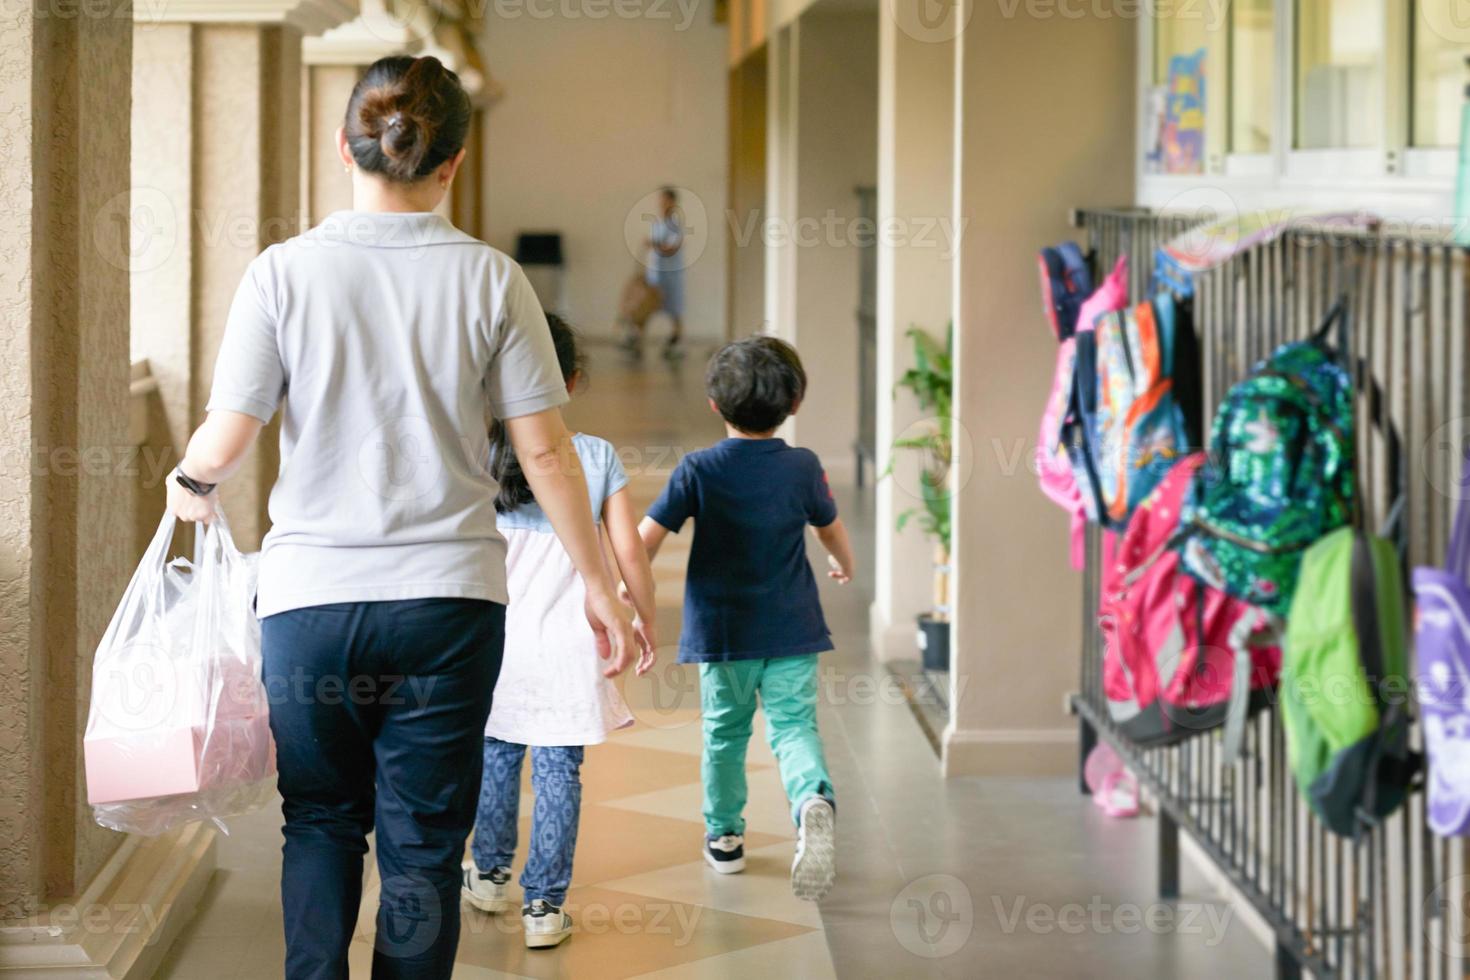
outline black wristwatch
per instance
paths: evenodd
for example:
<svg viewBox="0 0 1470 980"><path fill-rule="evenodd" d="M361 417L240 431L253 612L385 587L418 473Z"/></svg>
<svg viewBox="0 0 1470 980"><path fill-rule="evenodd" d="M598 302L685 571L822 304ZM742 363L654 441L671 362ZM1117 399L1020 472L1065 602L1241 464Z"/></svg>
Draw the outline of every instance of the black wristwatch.
<svg viewBox="0 0 1470 980"><path fill-rule="evenodd" d="M180 468L175 468L175 478L178 484L195 496L206 496L216 489L217 484L200 482L186 475Z"/></svg>

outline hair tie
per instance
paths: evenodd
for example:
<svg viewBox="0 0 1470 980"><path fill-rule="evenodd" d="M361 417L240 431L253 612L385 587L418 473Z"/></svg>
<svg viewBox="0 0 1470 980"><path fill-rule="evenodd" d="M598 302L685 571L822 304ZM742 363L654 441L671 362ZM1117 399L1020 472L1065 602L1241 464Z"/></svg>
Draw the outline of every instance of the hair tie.
<svg viewBox="0 0 1470 980"><path fill-rule="evenodd" d="M387 120L386 124L389 129L401 127L402 123L401 115L395 112Z"/></svg>

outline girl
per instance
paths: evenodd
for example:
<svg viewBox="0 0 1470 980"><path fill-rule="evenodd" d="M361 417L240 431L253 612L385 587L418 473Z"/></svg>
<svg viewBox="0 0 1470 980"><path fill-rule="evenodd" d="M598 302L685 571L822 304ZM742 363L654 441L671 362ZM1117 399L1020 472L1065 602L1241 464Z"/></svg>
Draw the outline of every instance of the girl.
<svg viewBox="0 0 1470 980"><path fill-rule="evenodd" d="M507 888L516 844L521 769L527 746L531 746L532 782L535 795L530 852L520 883L524 892L522 915L528 948L555 947L571 933L572 919L561 909L571 879L581 797L579 772L585 745L602 743L609 732L632 724L633 717L598 660L596 640L583 609L585 589L568 554L554 534L519 465L502 425L492 425L492 472L500 487L495 503L499 529L508 541L507 567L510 598L506 620L505 655L485 733L483 778L472 846L472 860L464 864L462 894L469 903L486 912L500 912L509 907ZM627 478L610 442L579 432L571 439L588 485L593 518L606 530L616 563L638 617L634 627L641 650L636 672L643 675L655 662L654 591L649 561L637 529L638 516L626 490ZM574 332L555 315L547 316L567 393L573 393L584 376Z"/></svg>

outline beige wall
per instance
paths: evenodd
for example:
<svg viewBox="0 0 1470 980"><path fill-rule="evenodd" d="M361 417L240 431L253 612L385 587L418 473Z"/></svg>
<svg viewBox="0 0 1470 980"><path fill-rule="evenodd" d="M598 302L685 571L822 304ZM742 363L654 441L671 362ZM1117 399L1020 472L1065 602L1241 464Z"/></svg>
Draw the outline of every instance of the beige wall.
<svg viewBox="0 0 1470 980"><path fill-rule="evenodd" d="M1067 520L1040 492L1028 466L1041 406L1050 384L1056 345L1040 314L1033 258L1038 247L1076 234L1065 221L1070 205L1129 202L1132 191L1132 86L1135 21L1125 18L1006 17L999 7L977 4L959 43L958 213L968 218L957 267L958 417L974 443L973 472L959 493L956 520L957 561L954 682L964 687L945 735L945 764L949 773L1068 772L1074 764L1075 723L1064 714L1063 694L1077 687L1080 581L1068 563Z"/></svg>
<svg viewBox="0 0 1470 980"><path fill-rule="evenodd" d="M676 4L669 7L670 18L498 18L489 10L484 28L486 56L506 94L486 116L484 183L485 238L494 246L512 252L519 230L560 230L568 265L565 312L588 334L611 335L620 288L639 266L625 239L625 227L638 243L647 233L639 205L665 183L690 189L683 202L692 226L685 248L704 246L699 258L686 271L686 328L692 337L723 338L726 313L726 234L721 226L726 208L726 35L708 6L698 5L686 26ZM660 317L652 326L656 336L665 328Z"/></svg>
<svg viewBox="0 0 1470 980"><path fill-rule="evenodd" d="M828 12L819 6L801 15L797 56L796 205L795 222L782 230L795 244L795 319L790 336L797 345L809 376L808 400L793 424L796 441L821 455L828 469L845 475L852 470L858 411L858 330L856 316L859 294L858 200L854 188L876 184L878 61L878 15L876 6L869 12Z"/></svg>
<svg viewBox="0 0 1470 980"><path fill-rule="evenodd" d="M120 17L49 17L14 11L0 36L0 203L7 217L0 280L5 325L0 371L7 424L0 435L0 629L0 748L0 918L31 914L45 900L70 894L99 869L120 838L95 826L85 800L79 749L88 707L91 655L127 579L131 557L130 482L116 473L128 441L128 197L129 91L132 24L125 11Z"/></svg>

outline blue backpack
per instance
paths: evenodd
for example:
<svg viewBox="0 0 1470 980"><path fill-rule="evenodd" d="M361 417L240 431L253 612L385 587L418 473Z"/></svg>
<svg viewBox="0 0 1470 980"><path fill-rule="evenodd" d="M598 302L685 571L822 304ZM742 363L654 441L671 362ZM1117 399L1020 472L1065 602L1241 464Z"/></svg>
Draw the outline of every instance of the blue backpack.
<svg viewBox="0 0 1470 980"><path fill-rule="evenodd" d="M1057 341L1064 341L1074 334L1079 308L1094 289L1089 259L1075 242L1066 242L1057 246L1043 248L1038 256L1044 308Z"/></svg>

